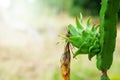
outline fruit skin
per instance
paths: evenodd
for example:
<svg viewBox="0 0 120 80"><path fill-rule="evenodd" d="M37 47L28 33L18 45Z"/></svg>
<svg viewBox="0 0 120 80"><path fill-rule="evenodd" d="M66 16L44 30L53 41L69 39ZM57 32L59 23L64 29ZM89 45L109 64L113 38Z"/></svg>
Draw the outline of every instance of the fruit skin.
<svg viewBox="0 0 120 80"><path fill-rule="evenodd" d="M102 5L100 13L100 41L101 51L98 55L97 53L97 68L101 70L108 70L110 67L112 63L113 59L113 54L115 47L116 41L116 37L117 29L116 27L118 15L119 6L120 0L114 0L116 1L112 0L102 0Z"/></svg>
<svg viewBox="0 0 120 80"><path fill-rule="evenodd" d="M82 21L82 19L79 19L77 16L76 18L76 27L72 26L74 25L69 24L68 26L68 30L69 30L71 35L69 36L71 37L64 36L60 36L63 38L75 47L76 47L77 50L76 51L73 56L74 57L78 56L80 54L88 54L88 59L91 60L93 56L94 57L97 53L99 53L101 48L100 47L100 39L99 41L100 37L99 30L99 26L94 26L96 25L91 26L90 23L90 18L88 18L86 25L83 26Z"/></svg>

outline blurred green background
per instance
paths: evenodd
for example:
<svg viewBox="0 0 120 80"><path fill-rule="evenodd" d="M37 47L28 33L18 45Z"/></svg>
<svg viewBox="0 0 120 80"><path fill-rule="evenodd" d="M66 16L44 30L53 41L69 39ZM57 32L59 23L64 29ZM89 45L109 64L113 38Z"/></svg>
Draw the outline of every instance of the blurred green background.
<svg viewBox="0 0 120 80"><path fill-rule="evenodd" d="M84 18L84 22L86 22L88 16L91 16L92 20L91 24L99 24L99 16L100 4L101 0L0 0L0 80L62 80L62 78L60 70L60 61L59 61L64 49L64 40L63 40L58 36L61 34L65 34L67 30L67 25L71 23L72 24L74 25L75 16L79 16L80 12L83 14ZM99 80L101 73L96 67L96 60L95 56L90 62L88 59L87 55L79 55L76 60L72 58L71 65L71 80ZM113 64L108 72L109 77L110 75L111 80L120 80L120 70L119 72L120 64L120 23L118 23L117 28L118 28L116 47L115 51ZM58 43L60 44L55 44Z"/></svg>

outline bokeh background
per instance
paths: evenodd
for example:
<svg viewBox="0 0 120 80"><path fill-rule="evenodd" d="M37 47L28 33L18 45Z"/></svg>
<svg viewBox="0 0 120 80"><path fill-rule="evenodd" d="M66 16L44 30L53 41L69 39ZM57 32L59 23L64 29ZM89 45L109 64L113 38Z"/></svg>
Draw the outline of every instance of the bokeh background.
<svg viewBox="0 0 120 80"><path fill-rule="evenodd" d="M64 34L66 33L68 24L76 24L74 23L75 19L75 16L79 16L80 11L83 14L84 18L84 23L90 15L92 19L91 23L94 24L99 24L99 16L100 4L101 0L0 0L0 80L62 80L62 77L60 73L60 61L59 61L64 49L64 40L59 37L59 35ZM90 62L88 59L87 55L79 55L76 60L72 58L71 65L71 80L99 80L101 73L96 67L96 60L95 56ZM117 28L118 28L116 47L115 51L113 64L108 72L109 76L110 76L111 80L120 80L120 23L118 23Z"/></svg>

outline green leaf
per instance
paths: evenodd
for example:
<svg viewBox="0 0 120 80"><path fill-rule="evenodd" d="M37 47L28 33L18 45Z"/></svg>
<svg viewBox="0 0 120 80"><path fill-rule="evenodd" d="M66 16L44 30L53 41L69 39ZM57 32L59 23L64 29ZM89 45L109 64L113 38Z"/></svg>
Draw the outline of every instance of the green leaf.
<svg viewBox="0 0 120 80"><path fill-rule="evenodd" d="M81 48L81 53L87 54L88 53L88 49L86 45L85 46Z"/></svg>
<svg viewBox="0 0 120 80"><path fill-rule="evenodd" d="M87 26L90 27L90 16L87 21Z"/></svg>
<svg viewBox="0 0 120 80"><path fill-rule="evenodd" d="M75 47L79 48L80 46L83 42L82 38L79 36L71 36L69 39L71 44L72 43Z"/></svg>
<svg viewBox="0 0 120 80"><path fill-rule="evenodd" d="M81 48L81 53L88 53L89 51L89 43L88 45L86 41L83 41L79 48L80 50Z"/></svg>
<svg viewBox="0 0 120 80"><path fill-rule="evenodd" d="M82 13L80 13L80 20L82 23L83 18Z"/></svg>
<svg viewBox="0 0 120 80"><path fill-rule="evenodd" d="M92 45L89 49L88 59L91 60L91 58L95 56L95 53L92 52L92 49L95 47L93 46Z"/></svg>
<svg viewBox="0 0 120 80"><path fill-rule="evenodd" d="M73 58L74 58L80 54L87 54L86 50L87 51L88 50L80 48L74 53Z"/></svg>
<svg viewBox="0 0 120 80"><path fill-rule="evenodd" d="M92 29L93 32L96 32L97 30L100 26L101 25L96 25L98 26L93 26Z"/></svg>
<svg viewBox="0 0 120 80"><path fill-rule="evenodd" d="M92 51L92 53L96 53L100 51L100 46L98 42L97 41L96 39L90 48L89 49L90 54Z"/></svg>
<svg viewBox="0 0 120 80"><path fill-rule="evenodd" d="M88 59L91 60L92 58L93 57L100 52L100 51L101 50L96 48L95 50L94 46L90 49L89 50Z"/></svg>
<svg viewBox="0 0 120 80"><path fill-rule="evenodd" d="M88 55L88 59L90 60L97 54L95 53L89 53Z"/></svg>
<svg viewBox="0 0 120 80"><path fill-rule="evenodd" d="M90 38L90 34L86 31L84 30L82 33L82 37L84 40L88 39L89 36Z"/></svg>
<svg viewBox="0 0 120 80"><path fill-rule="evenodd" d="M100 49L95 49L90 52L92 52L96 54L98 54L100 51Z"/></svg>
<svg viewBox="0 0 120 80"><path fill-rule="evenodd" d="M93 44L94 45L89 48L89 52L88 59L91 60L92 58L93 57L100 52L99 45L95 44L97 45Z"/></svg>
<svg viewBox="0 0 120 80"><path fill-rule="evenodd" d="M68 24L68 28L70 31L71 35L75 35L75 36L79 35L79 34L74 26L70 24L69 26Z"/></svg>
<svg viewBox="0 0 120 80"><path fill-rule="evenodd" d="M83 30L83 27L80 22L78 17L76 17L76 25L78 30L81 31Z"/></svg>
<svg viewBox="0 0 120 80"><path fill-rule="evenodd" d="M98 25L95 27L95 32L98 28L99 30L100 25Z"/></svg>
<svg viewBox="0 0 120 80"><path fill-rule="evenodd" d="M73 56L73 58L74 58L82 52L80 51L82 50L78 49Z"/></svg>
<svg viewBox="0 0 120 80"><path fill-rule="evenodd" d="M66 40L69 40L69 38L64 35L60 35L60 37Z"/></svg>

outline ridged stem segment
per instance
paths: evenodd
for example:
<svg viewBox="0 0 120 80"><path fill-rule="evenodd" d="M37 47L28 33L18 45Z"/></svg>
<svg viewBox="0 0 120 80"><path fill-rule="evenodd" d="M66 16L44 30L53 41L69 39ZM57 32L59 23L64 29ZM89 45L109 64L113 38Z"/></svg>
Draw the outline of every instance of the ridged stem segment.
<svg viewBox="0 0 120 80"><path fill-rule="evenodd" d="M106 71L107 74L107 71L111 66L113 59L113 54L115 47L116 41L116 37L117 29L116 27L118 15L119 6L120 0L102 0L102 4L101 4L102 6L100 12L100 39L101 51L97 56L97 68L103 72L104 71ZM106 77L104 74L104 72L102 77ZM101 80L105 80L103 79L101 78Z"/></svg>

